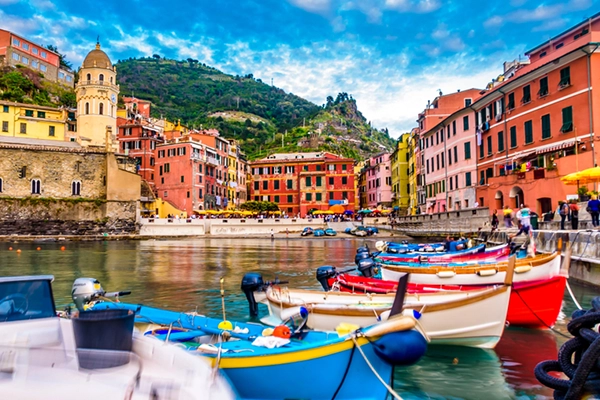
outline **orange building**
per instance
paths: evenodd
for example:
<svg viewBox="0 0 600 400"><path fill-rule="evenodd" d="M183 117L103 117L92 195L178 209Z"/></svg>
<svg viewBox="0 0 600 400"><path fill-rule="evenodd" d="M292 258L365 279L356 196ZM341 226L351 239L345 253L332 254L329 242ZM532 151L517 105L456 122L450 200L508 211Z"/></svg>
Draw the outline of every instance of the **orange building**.
<svg viewBox="0 0 600 400"><path fill-rule="evenodd" d="M599 154L595 146L598 136L593 132L600 132L600 120L594 111L600 109L600 92L591 89L600 85L600 13L556 36L526 53L530 63L517 62L505 65L504 74L488 86L488 91L472 105L478 128L476 133L477 159L477 196L480 206L489 206L492 211L507 205L514 208L525 204L540 214L556 209L558 200L565 200L567 195L577 193L576 186L566 186L559 180L564 175L597 165Z"/></svg>
<svg viewBox="0 0 600 400"><path fill-rule="evenodd" d="M46 79L72 87L74 87L74 72L60 67L60 59L58 54L30 41L23 37L2 29L0 29L0 65L4 64L14 66L21 65L42 73Z"/></svg>
<svg viewBox="0 0 600 400"><path fill-rule="evenodd" d="M345 158L326 152L292 153L274 154L262 159L250 163L250 169L252 176L249 200L274 202L278 204L280 209L290 215L298 215L305 216L311 209L328 210L330 206L337 204L344 205L345 209L354 211L356 202L355 193L353 159Z"/></svg>

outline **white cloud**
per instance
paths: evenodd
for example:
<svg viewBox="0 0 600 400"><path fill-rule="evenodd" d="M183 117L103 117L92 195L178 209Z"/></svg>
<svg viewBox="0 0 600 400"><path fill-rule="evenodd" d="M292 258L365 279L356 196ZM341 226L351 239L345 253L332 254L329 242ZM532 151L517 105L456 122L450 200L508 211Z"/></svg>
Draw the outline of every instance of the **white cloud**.
<svg viewBox="0 0 600 400"><path fill-rule="evenodd" d="M330 7L330 0L287 0L292 4L300 8L310 12L317 13L323 13L328 11Z"/></svg>
<svg viewBox="0 0 600 400"><path fill-rule="evenodd" d="M21 0L0 0L0 6L7 6L9 5L18 3Z"/></svg>
<svg viewBox="0 0 600 400"><path fill-rule="evenodd" d="M504 20L502 17L498 16L493 16L484 22L484 27L489 28L493 28L501 26L504 22Z"/></svg>
<svg viewBox="0 0 600 400"><path fill-rule="evenodd" d="M546 21L540 25L536 26L532 28L532 32L539 32L543 31L556 30L564 27L567 23L567 21L561 18L557 18Z"/></svg>
<svg viewBox="0 0 600 400"><path fill-rule="evenodd" d="M436 0L385 0L385 6L387 9L394 10L401 12L428 13L439 9L441 5L440 1Z"/></svg>

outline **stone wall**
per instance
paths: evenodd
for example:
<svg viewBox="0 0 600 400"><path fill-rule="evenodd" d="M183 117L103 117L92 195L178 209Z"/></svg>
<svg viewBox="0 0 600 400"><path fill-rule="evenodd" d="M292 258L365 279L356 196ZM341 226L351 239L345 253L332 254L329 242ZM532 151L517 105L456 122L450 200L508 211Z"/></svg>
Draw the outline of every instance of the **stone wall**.
<svg viewBox="0 0 600 400"><path fill-rule="evenodd" d="M17 235L91 235L133 233L137 232L136 216L137 202L109 202L105 201L80 199L72 200L60 200L49 198L29 198L17 199L0 197L0 236Z"/></svg>
<svg viewBox="0 0 600 400"><path fill-rule="evenodd" d="M392 220L393 224L393 229L410 236L421 237L442 237L448 234L465 234L478 232L481 229L489 229L491 219L488 208L478 208L476 209L467 209L438 213L399 217Z"/></svg>

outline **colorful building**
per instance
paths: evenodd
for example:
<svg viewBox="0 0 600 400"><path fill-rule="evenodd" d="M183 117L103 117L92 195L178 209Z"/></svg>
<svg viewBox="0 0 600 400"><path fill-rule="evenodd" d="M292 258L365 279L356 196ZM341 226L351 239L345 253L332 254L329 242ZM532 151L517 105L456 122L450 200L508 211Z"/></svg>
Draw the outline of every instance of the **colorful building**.
<svg viewBox="0 0 600 400"><path fill-rule="evenodd" d="M0 101L0 136L7 136L34 139L40 139L56 141L76 141L76 122L71 120L70 117L74 117L74 110L40 106L28 104Z"/></svg>
<svg viewBox="0 0 600 400"><path fill-rule="evenodd" d="M408 176L409 168L409 155L408 151L410 139L410 134L406 133L401 135L398 139L395 150L391 156L391 175L392 193L391 197L392 201L392 206L394 210L402 214L406 214L410 200L409 196L410 188Z"/></svg>
<svg viewBox="0 0 600 400"><path fill-rule="evenodd" d="M24 66L39 72L48 80L60 83L70 87L74 87L74 72L61 67L59 54L49 50L45 47L34 43L21 36L6 30L0 29L0 65L8 65L16 67L18 65Z"/></svg>
<svg viewBox="0 0 600 400"><path fill-rule="evenodd" d="M252 174L249 199L259 201L269 201L277 203L280 209L290 215L298 215L305 216L312 210L328 210L331 205L342 204L346 210L355 210L354 160L342 157L326 152L313 152L311 153L292 153L274 154L263 159L251 162L249 166Z"/></svg>
<svg viewBox="0 0 600 400"><path fill-rule="evenodd" d="M365 197L365 203L361 203L361 207L372 209L378 208L383 209L391 208L392 204L392 189L391 166L390 153L380 153L368 160L362 172L364 176L364 185L361 194L361 199Z"/></svg>
<svg viewBox="0 0 600 400"><path fill-rule="evenodd" d="M421 165L421 154L419 146L420 142L419 128L413 128L410 133L407 142L408 170L407 168L408 180L408 196L407 215L416 215L420 210L418 206L420 198L423 198L424 203L424 190L420 183L424 176L422 176Z"/></svg>
<svg viewBox="0 0 600 400"><path fill-rule="evenodd" d="M239 144L234 140L229 140L230 144L228 152L228 173L226 181L227 189L228 209L236 209L247 200L247 184L248 164L245 155L241 150Z"/></svg>
<svg viewBox="0 0 600 400"><path fill-rule="evenodd" d="M420 136L421 171L424 178L420 183L424 189L424 195L420 200L420 211L429 213L448 211L447 183L446 179L448 163L458 158L458 142L457 134L461 133L460 138L464 134L466 126L456 119L448 120L449 116L461 109L468 113L473 102L481 96L481 89L471 89L446 95L437 96L418 117ZM457 178L453 175L453 188L455 187ZM450 150L451 158L447 158L448 150ZM453 144L446 143L449 139ZM458 166L455 160L454 167Z"/></svg>
<svg viewBox="0 0 600 400"><path fill-rule="evenodd" d="M477 117L477 185L478 203L493 210L507 205L514 208L525 204L540 214L556 209L558 200L565 200L567 195L576 194L577 186L566 186L559 180L564 175L597 165L600 154L596 146L597 137L593 133L600 131L599 109L600 101L600 92L591 90L600 84L600 57L599 51L600 32L600 13L541 44L526 53L529 63L505 63L504 74L490 84L486 93L472 105Z"/></svg>

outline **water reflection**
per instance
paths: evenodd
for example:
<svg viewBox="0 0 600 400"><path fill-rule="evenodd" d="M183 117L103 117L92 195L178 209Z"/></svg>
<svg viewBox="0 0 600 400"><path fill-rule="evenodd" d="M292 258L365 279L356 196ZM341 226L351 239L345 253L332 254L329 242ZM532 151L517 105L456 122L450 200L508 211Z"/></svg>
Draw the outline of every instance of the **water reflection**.
<svg viewBox="0 0 600 400"><path fill-rule="evenodd" d="M208 315L220 315L221 307L219 280L224 276L228 319L249 319L246 300L240 290L240 282L245 273L251 271L260 272L268 280L278 277L295 287L321 289L315 278L315 268L326 264L342 267L352 266L356 248L367 242L373 248L374 239L348 239L340 238L332 240L301 239L222 239L209 238L189 240L161 240L122 242L4 243L0 243L0 275L52 274L56 277L53 285L57 305L69 304L72 281L79 277L94 277L100 280L106 290L132 290L133 294L127 298L127 302L136 302L183 311L197 310ZM507 329L495 351L453 347L431 347L424 359L414 366L396 369L395 385L404 398L459 399L472 399L549 398L553 393L536 382L532 368L543 359L556 359L556 349L565 339L550 331L512 329ZM589 307L592 297L598 294L595 290L571 283L576 296L584 307ZM563 307L563 319L556 324L556 330L565 334L568 317L576 307L567 295ZM6 250L10 247L22 249L21 253ZM267 308L261 308L259 312L265 313Z"/></svg>

